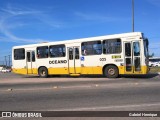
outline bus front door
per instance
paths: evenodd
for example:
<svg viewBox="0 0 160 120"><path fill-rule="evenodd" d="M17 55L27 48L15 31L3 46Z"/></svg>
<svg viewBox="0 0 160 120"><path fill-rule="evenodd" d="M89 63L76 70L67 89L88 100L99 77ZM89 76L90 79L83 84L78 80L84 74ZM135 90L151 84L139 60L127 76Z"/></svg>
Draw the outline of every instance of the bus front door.
<svg viewBox="0 0 160 120"><path fill-rule="evenodd" d="M35 68L35 51L27 51L26 56L27 54L27 62L26 60L27 66L26 65L27 68L27 74L34 74L35 72L33 68Z"/></svg>
<svg viewBox="0 0 160 120"><path fill-rule="evenodd" d="M136 74L136 73L138 74L142 72L141 67L141 57L140 46L140 42L138 41L134 41L132 42L124 42L124 53L125 59L124 57L125 61L125 66L124 64L125 68L125 73L129 74L131 73L132 75L132 73Z"/></svg>
<svg viewBox="0 0 160 120"><path fill-rule="evenodd" d="M68 53L68 66L69 74L80 74L81 70L80 61L80 54L79 47L68 47L68 51L67 49Z"/></svg>

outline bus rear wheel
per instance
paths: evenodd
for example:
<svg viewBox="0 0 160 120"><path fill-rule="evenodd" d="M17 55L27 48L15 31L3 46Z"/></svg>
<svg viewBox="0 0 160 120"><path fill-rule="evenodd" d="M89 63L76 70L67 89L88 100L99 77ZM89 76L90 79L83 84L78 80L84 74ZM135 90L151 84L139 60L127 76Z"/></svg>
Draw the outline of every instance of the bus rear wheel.
<svg viewBox="0 0 160 120"><path fill-rule="evenodd" d="M40 67L38 71L38 73L41 78L45 78L48 77L48 71L46 67Z"/></svg>
<svg viewBox="0 0 160 120"><path fill-rule="evenodd" d="M117 67L113 65L110 65L106 67L104 71L104 75L108 78L117 78L119 74L118 68Z"/></svg>

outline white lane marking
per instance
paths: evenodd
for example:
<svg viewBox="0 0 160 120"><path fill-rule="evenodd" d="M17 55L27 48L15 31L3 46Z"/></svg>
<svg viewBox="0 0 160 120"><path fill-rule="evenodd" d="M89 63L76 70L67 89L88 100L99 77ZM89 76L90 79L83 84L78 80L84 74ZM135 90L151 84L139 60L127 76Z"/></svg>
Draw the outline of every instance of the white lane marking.
<svg viewBox="0 0 160 120"><path fill-rule="evenodd" d="M117 108L129 108L144 107L159 106L160 106L160 103L154 103L150 104L144 103L146 104L139 104L125 105L112 106L98 107L91 107L77 108L63 109L51 110L54 111L84 111L87 110L85 111L90 110L103 110ZM48 111L50 111L49 109Z"/></svg>
<svg viewBox="0 0 160 120"><path fill-rule="evenodd" d="M17 88L14 89L10 88L8 89L0 90L0 92L13 91L30 91L43 90L48 90L61 89L66 89L79 88L90 88L94 86L91 85L88 85L84 86L70 86L66 87L62 86L55 86L43 88L29 88L23 89L19 88L15 89Z"/></svg>
<svg viewBox="0 0 160 120"><path fill-rule="evenodd" d="M64 89L77 88L88 88L93 87L91 85L87 85L85 86L72 86L64 87L65 86L59 87Z"/></svg>
<svg viewBox="0 0 160 120"><path fill-rule="evenodd" d="M126 87L130 87L136 85L136 86L141 85L146 85L144 86L140 86L143 87L149 86L150 88L152 85L157 86L159 86L159 84L155 83L132 83L118 84L118 83L114 85L100 84L95 84L85 85L77 86L79 85L75 86L53 86L49 87L37 88L25 88L27 89L19 88L11 88L0 90L0 92L11 91L30 91L43 90L62 89L71 89L76 88L74 89L78 88L76 89L81 88L96 88L101 87L114 88L119 89L119 87L123 87L122 86L126 88Z"/></svg>

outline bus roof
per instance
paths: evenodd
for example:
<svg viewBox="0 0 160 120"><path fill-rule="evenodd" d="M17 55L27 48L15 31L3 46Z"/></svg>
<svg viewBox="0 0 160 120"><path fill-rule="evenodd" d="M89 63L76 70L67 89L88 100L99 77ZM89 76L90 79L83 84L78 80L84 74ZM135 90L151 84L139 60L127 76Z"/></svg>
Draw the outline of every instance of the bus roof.
<svg viewBox="0 0 160 120"><path fill-rule="evenodd" d="M86 41L100 40L109 39L119 38L128 37L137 37L135 36L139 37L143 37L143 33L139 32L132 32L130 33L125 33L117 34L109 35L101 36L93 37L83 38L68 40L55 41L51 42L46 42L34 44L25 45L15 46L14 45L13 49L18 48L35 47L34 46L36 47L37 46L45 46L45 45L47 46L51 44L65 44L81 42Z"/></svg>

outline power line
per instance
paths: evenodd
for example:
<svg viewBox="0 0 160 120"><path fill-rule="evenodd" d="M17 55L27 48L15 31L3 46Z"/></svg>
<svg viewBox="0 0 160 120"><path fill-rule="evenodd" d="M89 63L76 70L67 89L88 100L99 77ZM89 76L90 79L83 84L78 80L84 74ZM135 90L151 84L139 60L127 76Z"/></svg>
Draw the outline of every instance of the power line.
<svg viewBox="0 0 160 120"><path fill-rule="evenodd" d="M1 65L5 65L7 67L11 67L11 55L6 55L5 57L4 55L4 60L1 59L0 64Z"/></svg>

